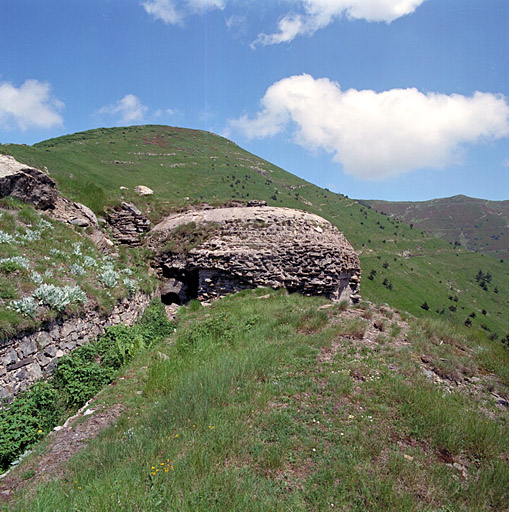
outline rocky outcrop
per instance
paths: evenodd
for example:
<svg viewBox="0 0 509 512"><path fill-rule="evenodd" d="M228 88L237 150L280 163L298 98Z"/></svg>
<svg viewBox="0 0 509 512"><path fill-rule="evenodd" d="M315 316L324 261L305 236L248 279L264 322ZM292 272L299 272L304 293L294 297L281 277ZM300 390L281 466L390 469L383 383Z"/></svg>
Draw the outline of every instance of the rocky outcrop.
<svg viewBox="0 0 509 512"><path fill-rule="evenodd" d="M111 228L113 237L119 242L123 244L135 246L141 244L140 239L140 235L150 230L151 223L149 219L144 216L138 208L130 203L122 202L121 205L112 210L107 217L107 221Z"/></svg>
<svg viewBox="0 0 509 512"><path fill-rule="evenodd" d="M162 247L167 240L169 249L161 251L158 260L159 270L166 282L163 287L162 296L163 301L180 303L193 298L206 300L243 289L264 286L275 288L285 287L291 292L297 292L307 295L320 295L335 300L348 300L354 302L359 300L360 269L359 258L350 244L339 230L323 218L306 212L284 208L253 206L201 210L170 216L153 228L150 237L155 247ZM182 237L182 233L188 233L189 246L174 244L176 236Z"/></svg>
<svg viewBox="0 0 509 512"><path fill-rule="evenodd" d="M45 173L35 168L23 164L15 160L12 156L0 154L0 197L4 197L9 195L17 198L23 201L32 203L35 207L45 210L54 206L58 195L55 186L55 182Z"/></svg>

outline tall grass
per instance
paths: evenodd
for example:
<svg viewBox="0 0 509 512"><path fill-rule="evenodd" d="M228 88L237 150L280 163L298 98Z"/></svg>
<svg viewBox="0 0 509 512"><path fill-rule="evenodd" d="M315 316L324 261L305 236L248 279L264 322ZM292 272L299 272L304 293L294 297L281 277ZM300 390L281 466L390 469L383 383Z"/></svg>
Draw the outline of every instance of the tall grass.
<svg viewBox="0 0 509 512"><path fill-rule="evenodd" d="M385 357L390 354L393 364L407 364L408 353L386 341L382 351L350 354L343 341L352 334L352 321L331 320L319 308L323 300L271 292L269 299L257 299L264 291L242 292L204 309L196 304L183 311L170 345L166 342L140 357L129 372L139 372L142 396L122 398L123 389L133 390L130 380L118 381L111 394L129 404L129 412L70 462L66 479L40 486L35 497L20 498L12 510L157 510L202 511L414 510L502 510L507 497L507 423L495 407L488 414L465 393L446 393L426 380L416 365L412 377L388 368ZM325 362L317 356L333 344L339 353ZM363 364L363 380L349 370ZM303 318L313 332L303 332ZM331 309L331 316L342 313Z"/></svg>

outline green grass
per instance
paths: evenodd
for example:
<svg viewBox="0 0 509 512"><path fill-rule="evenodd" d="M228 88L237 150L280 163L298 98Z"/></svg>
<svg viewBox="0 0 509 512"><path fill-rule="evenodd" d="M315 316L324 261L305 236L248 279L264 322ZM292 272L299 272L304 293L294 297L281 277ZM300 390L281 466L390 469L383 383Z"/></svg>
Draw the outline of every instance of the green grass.
<svg viewBox="0 0 509 512"><path fill-rule="evenodd" d="M99 213L123 200L132 201L156 223L164 214L204 202L215 205L234 200L264 199L271 205L303 209L321 215L339 228L360 254L362 274L361 293L365 299L378 303L385 302L397 308L425 318L445 318L461 326L472 312L476 313L471 330L482 329L488 335L503 340L509 333L509 319L507 299L509 292L508 262L474 253L435 238L394 218L387 217L346 197L315 186L248 152L226 139L207 132L163 126L149 125L92 130L45 141L30 147L18 145L1 146L0 150L10 153L22 162L47 169L64 195L86 204ZM491 273L493 278L485 292L474 279L479 270ZM139 197L132 191L136 185L147 185L157 192L153 196ZM449 295L458 295L459 301L454 312L450 311ZM419 307L425 300L431 306L427 312ZM372 269L377 272L373 280L367 279Z"/></svg>
<svg viewBox="0 0 509 512"><path fill-rule="evenodd" d="M396 311L375 307L318 309L326 301L271 291L254 290L227 297L206 308L195 303L180 311L177 329L170 344L166 342L139 356L127 371L128 377L97 397L96 402L126 404L127 414L69 462L64 479L39 486L36 494L21 496L11 510L158 510L203 511L416 510L445 510L466 511L501 510L506 506L509 473L507 467L507 415L489 394L494 385L507 398L507 350L501 345L439 321L410 320L408 327ZM431 381L423 370L422 355L428 356L426 369L445 356L460 368L471 367L481 379L477 383L457 385L446 379ZM383 344L374 339L375 325L387 321Z"/></svg>

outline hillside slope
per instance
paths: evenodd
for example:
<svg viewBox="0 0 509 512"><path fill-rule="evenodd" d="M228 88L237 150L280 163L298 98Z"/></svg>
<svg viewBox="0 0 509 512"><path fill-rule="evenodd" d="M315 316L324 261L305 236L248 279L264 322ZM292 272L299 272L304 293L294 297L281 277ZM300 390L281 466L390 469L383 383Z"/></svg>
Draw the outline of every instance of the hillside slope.
<svg viewBox="0 0 509 512"><path fill-rule="evenodd" d="M335 510L363 511L505 511L508 487L507 454L507 350L499 343L491 342L464 328L453 328L445 322L416 320L385 307L368 306L349 308L318 298L265 289L246 290L203 307L196 300L180 310L172 336L139 355L79 416L71 428L55 432L0 483L0 510L20 511L65 510L105 512L139 510L295 512ZM87 431L94 435L99 421L110 426L82 452L67 460ZM6 496L12 501L1 507Z"/></svg>
<svg viewBox="0 0 509 512"><path fill-rule="evenodd" d="M509 201L494 201L472 198L462 195L457 195L452 197L420 202L397 202L373 200L362 200L361 202L381 213L394 216L408 224L413 224L416 228L425 230L431 234L452 243L458 243L469 250L479 252L501 258L509 258Z"/></svg>
<svg viewBox="0 0 509 512"><path fill-rule="evenodd" d="M270 205L302 209L322 216L339 228L360 254L363 273L361 292L364 299L388 304L418 316L447 318L456 323L484 329L492 338L503 339L509 334L508 296L509 288L508 262L468 251L461 247L453 247L449 244L394 218L387 217L348 198L313 185L244 150L229 140L207 132L151 125L92 130L45 141L32 146L10 145L0 146L0 150L12 155L20 161L47 170L55 180L61 192L72 199L82 202L99 213L123 200L132 201L156 223L167 213L203 203L222 204L233 199L263 199ZM132 192L136 185L144 185L154 189L155 195L141 197Z"/></svg>

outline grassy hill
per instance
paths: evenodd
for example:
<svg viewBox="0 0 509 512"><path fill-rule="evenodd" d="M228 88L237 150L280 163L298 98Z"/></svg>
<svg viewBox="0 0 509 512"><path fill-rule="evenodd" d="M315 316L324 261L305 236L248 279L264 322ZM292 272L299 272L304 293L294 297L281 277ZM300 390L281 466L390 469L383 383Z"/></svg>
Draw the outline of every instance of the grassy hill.
<svg viewBox="0 0 509 512"><path fill-rule="evenodd" d="M448 243L348 198L313 185L245 151L232 142L209 133L159 126L134 127L87 131L29 146L7 145L0 148L21 161L48 170L63 194L92 207L99 215L123 199L132 201L155 222L168 212L205 202L219 204L235 199L265 199L269 204L303 209L325 217L342 230L360 254L363 271L361 290L364 301L356 307L265 289L247 290L205 306L192 300L170 325L161 304L152 304L139 325L115 330L63 360L51 381L35 386L0 413L0 450L6 468L17 445L16 456L34 441L41 440L18 468L0 480L0 510L72 510L293 511L323 510L462 511L503 510L509 497L507 406L509 397L508 350L500 341L509 331L507 262ZM81 242L80 231L42 217L30 207L5 199L0 205L1 255L0 276L0 308L33 292L45 264L59 269L47 277L56 286L77 285L106 309L111 298L127 294L131 284L146 288L154 285L143 273L143 251L121 251L119 259L103 258L89 242ZM45 437L66 415L93 397L105 382L114 382L100 392L72 424ZM108 289L103 274L113 272L129 280ZM147 185L156 193L143 198L133 193L135 185ZM102 428L102 432L83 451L75 451ZM11 329L15 310L4 308ZM12 265L25 257L28 267ZM52 312L38 306L42 315Z"/></svg>
<svg viewBox="0 0 509 512"><path fill-rule="evenodd" d="M389 308L365 305L351 309L316 298L257 288L219 300L206 309L196 301L180 310L173 335L139 355L88 407L94 414L79 417L74 427L49 436L19 468L0 483L0 501L6 486L23 488L5 510L18 511L72 510L85 512L174 510L195 512L258 511L441 511L467 512L506 509L508 495L507 408L507 349L501 344L474 335L473 330L452 327L446 322L412 319ZM69 461L65 455L97 421L109 422L109 428ZM57 481L49 482L49 475L59 475Z"/></svg>
<svg viewBox="0 0 509 512"><path fill-rule="evenodd" d="M162 126L150 126L98 129L49 140L31 146L15 145L0 146L0 150L13 155L18 160L47 170L56 181L62 193L89 206L98 213L122 200L132 201L156 223L167 212L201 202L220 204L232 199L264 199L271 205L303 209L321 215L337 226L360 253L363 275L361 290L364 299L392 306L426 318L445 318L459 325L466 323L473 329L480 328L493 338L504 339L509 332L508 308L509 284L508 262L468 251L460 246L455 247L393 217L389 217L348 198L313 185L244 150L229 140L207 132ZM139 197L132 191L136 185L145 185L156 191L153 196Z"/></svg>
<svg viewBox="0 0 509 512"><path fill-rule="evenodd" d="M394 216L408 224L412 224L418 229L422 229L437 237L452 243L460 244L469 250L491 255L500 258L509 258L509 201L491 201L473 198L461 195L457 195L452 197L420 202L396 202L373 200L362 200L361 202L381 213Z"/></svg>

